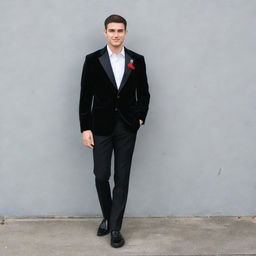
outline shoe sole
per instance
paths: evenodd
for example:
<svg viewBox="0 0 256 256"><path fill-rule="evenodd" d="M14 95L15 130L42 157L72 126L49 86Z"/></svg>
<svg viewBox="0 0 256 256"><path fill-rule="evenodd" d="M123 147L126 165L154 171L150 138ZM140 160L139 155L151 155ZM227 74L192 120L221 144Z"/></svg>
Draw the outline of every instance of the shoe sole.
<svg viewBox="0 0 256 256"><path fill-rule="evenodd" d="M126 243L125 242L123 239L120 243L112 243L111 241L111 246L115 248L117 248L122 246Z"/></svg>
<svg viewBox="0 0 256 256"><path fill-rule="evenodd" d="M110 230L107 231L103 233L97 233L97 236L102 236L106 235L110 233Z"/></svg>

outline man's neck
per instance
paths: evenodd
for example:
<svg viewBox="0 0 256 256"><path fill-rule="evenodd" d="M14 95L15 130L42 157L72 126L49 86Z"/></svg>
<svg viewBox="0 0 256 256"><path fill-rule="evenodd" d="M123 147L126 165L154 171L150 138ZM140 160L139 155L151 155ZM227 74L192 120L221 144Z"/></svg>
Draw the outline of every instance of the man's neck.
<svg viewBox="0 0 256 256"><path fill-rule="evenodd" d="M119 54L121 51L123 47L123 44L117 47L114 47L108 44L109 47L111 51L115 54Z"/></svg>

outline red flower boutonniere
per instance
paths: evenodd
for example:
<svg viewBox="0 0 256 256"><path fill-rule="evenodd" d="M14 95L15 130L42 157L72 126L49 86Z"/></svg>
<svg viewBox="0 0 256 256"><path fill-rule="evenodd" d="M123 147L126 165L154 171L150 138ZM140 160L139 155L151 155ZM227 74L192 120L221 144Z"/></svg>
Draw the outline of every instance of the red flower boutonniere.
<svg viewBox="0 0 256 256"><path fill-rule="evenodd" d="M135 69L135 66L133 64L134 60L132 59L130 59L130 63L128 63L128 67L133 70Z"/></svg>

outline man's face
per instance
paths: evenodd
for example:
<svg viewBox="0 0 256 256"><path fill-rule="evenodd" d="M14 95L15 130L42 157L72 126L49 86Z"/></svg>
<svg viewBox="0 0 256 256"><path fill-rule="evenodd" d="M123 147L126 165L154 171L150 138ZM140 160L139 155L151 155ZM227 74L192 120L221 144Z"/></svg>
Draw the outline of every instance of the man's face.
<svg viewBox="0 0 256 256"><path fill-rule="evenodd" d="M104 33L107 39L108 43L114 47L119 47L124 41L126 35L128 31L124 29L126 28L125 27L123 23L116 23L112 22L114 23L110 23L107 25L107 29L104 30Z"/></svg>

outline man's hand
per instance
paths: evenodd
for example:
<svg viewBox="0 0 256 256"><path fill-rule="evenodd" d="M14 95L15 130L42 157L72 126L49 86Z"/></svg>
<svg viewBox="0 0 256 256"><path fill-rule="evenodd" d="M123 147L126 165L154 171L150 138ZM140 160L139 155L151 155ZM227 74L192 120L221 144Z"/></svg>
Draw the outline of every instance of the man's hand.
<svg viewBox="0 0 256 256"><path fill-rule="evenodd" d="M140 124L141 126L143 122L143 120L139 120Z"/></svg>
<svg viewBox="0 0 256 256"><path fill-rule="evenodd" d="M83 141L84 145L92 149L93 149L94 143L93 135L91 130L85 130L87 131L83 131L82 136Z"/></svg>

